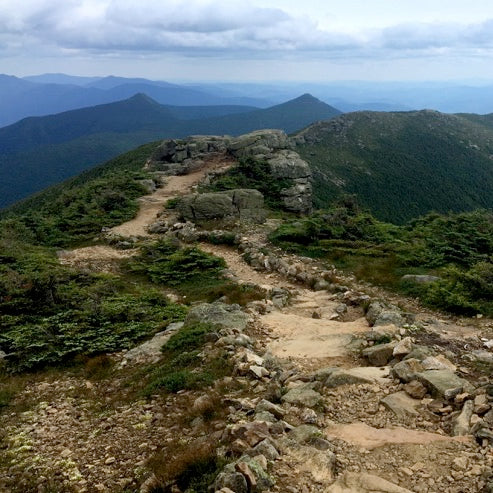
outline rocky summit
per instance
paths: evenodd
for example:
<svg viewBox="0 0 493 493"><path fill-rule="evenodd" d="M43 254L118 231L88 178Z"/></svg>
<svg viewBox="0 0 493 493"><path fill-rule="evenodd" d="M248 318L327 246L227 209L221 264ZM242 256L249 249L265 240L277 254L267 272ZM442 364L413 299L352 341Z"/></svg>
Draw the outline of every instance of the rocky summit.
<svg viewBox="0 0 493 493"><path fill-rule="evenodd" d="M302 237L304 250L283 247L270 241L287 214L292 237L311 209L311 172L282 131L265 130L238 137L198 137L163 141L148 159L140 159L138 173L127 181L112 174L84 192L84 203L109 197L119 205L104 217L105 226L96 233L80 218L85 206L79 203L73 230L67 219L53 258L54 247L30 246L21 258L15 238L1 248L6 280L0 292L4 327L0 336L0 413L0 492L246 493L487 493L493 491L493 321L485 315L456 316L424 307L417 300L358 279L355 275L337 268L316 250L309 251L306 240L317 224ZM441 279L416 276L405 280L427 287ZM127 215L123 215L124 190L133 194ZM266 184L262 191L240 184ZM325 223L340 221L340 216L326 216ZM269 209L269 200L277 199L278 209ZM80 242L81 231L93 235ZM111 191L109 183L118 183L118 191Z"/></svg>
<svg viewBox="0 0 493 493"><path fill-rule="evenodd" d="M205 160L222 158L236 160L249 157L267 162L273 178L280 180L289 179L292 183L286 188L281 191L283 205L285 210L297 213L307 213L311 211L312 204L311 173L309 165L293 150L294 145L284 132L277 130L262 130L243 135L239 137L196 136L181 140L172 139L164 141L159 147L148 164L149 169L162 172L166 174L186 174L203 166Z"/></svg>

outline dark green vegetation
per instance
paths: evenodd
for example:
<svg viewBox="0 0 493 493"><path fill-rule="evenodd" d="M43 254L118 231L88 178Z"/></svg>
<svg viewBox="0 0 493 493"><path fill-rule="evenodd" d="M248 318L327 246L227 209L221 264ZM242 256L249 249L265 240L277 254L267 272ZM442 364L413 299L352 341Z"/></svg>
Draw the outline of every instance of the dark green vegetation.
<svg viewBox="0 0 493 493"><path fill-rule="evenodd" d="M167 241L159 241L154 244L143 246L140 254L132 258L128 263L128 267L131 272L139 274L157 285L170 287L185 298L187 302L200 301L213 301L223 297L228 303L237 303L243 305L250 301L262 298L263 293L257 289L246 284L240 285L227 279L223 273L226 265L223 259L204 252L195 247L182 247L178 244Z"/></svg>
<svg viewBox="0 0 493 493"><path fill-rule="evenodd" d="M266 205L274 209L280 208L281 204L281 191L292 186L293 184L292 180L275 178L271 173L268 162L248 157L240 160L237 166L231 168L227 172L216 177L210 185L202 187L202 191L209 191L213 192L243 188L259 190L264 196Z"/></svg>
<svg viewBox="0 0 493 493"><path fill-rule="evenodd" d="M161 292L142 286L136 286L119 277L108 274L86 274L74 271L60 265L53 254L45 248L33 247L12 241L1 241L0 246L0 346L8 355L9 368L13 370L30 370L45 366L72 362L76 356L88 356L127 348L163 329L168 323L183 319L186 310L181 306L169 303Z"/></svg>
<svg viewBox="0 0 493 493"><path fill-rule="evenodd" d="M319 211L311 217L285 223L271 235L271 240L290 251L305 255L329 259L339 267L351 270L360 278L419 297L425 304L448 311L469 315L481 313L493 316L493 213L488 211L477 211L466 213L443 215L432 213L401 226L380 222L370 214L359 209L353 198L344 198L327 210ZM404 274L431 274L439 276L441 280L428 284L421 284L400 280Z"/></svg>
<svg viewBox="0 0 493 493"><path fill-rule="evenodd" d="M138 94L126 100L57 114L44 117L28 118L7 127L0 128L0 209L33 193L77 174L103 161L151 140L175 137L183 137L193 134L227 134L236 135L263 128L278 128L292 132L318 120L330 118L340 112L308 95L264 110L245 108L245 112L211 117L212 112L203 108L190 108L182 110L176 107L163 106L143 94ZM226 113L224 109L216 111Z"/></svg>
<svg viewBox="0 0 493 493"><path fill-rule="evenodd" d="M212 384L217 380L231 373L232 368L226 354L221 353L207 359L201 358L200 353L207 340L207 335L213 332L213 327L206 324L200 324L184 327L174 334L163 347L163 361L149 373L147 378L148 382L143 392L146 396L154 394L158 391L177 392L183 389L198 389Z"/></svg>
<svg viewBox="0 0 493 493"><path fill-rule="evenodd" d="M332 120L313 125L299 134L305 137L306 142L295 149L310 163L313 172L314 206L322 208L339 196L345 194L356 194L360 203L381 220L402 223L431 211L443 213L467 211L479 208L493 209L493 128L482 123L473 122L463 117L443 114L431 111L392 113L360 112L343 115ZM477 118L485 120L487 116Z"/></svg>
<svg viewBox="0 0 493 493"><path fill-rule="evenodd" d="M147 192L139 183L138 179L148 177L142 170L143 165L158 143L151 143L142 146L62 184L54 186L16 205L1 215L0 228L4 237L12 237L32 243L54 246L65 246L90 240L100 233L102 226L110 227L131 219L137 211L138 205L135 199Z"/></svg>

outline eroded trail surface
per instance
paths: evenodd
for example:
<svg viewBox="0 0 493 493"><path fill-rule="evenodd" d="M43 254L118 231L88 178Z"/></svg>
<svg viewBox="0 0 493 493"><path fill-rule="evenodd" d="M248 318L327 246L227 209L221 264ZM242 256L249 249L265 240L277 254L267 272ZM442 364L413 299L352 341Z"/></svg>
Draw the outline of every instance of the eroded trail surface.
<svg viewBox="0 0 493 493"><path fill-rule="evenodd" d="M255 271L248 267L234 248L209 246L208 250L225 258L229 268L241 281L272 285L290 290L291 298L285 306L272 307L257 317L258 331L257 338L264 358L269 354L281 361L286 370L284 381L288 393L283 400L292 424L299 425L292 433L294 440L279 439L276 444L282 456L274 462L272 470L278 482L273 491L301 492L360 493L450 492L483 491L483 478L491 472L493 450L485 442L482 449L471 435L451 436L451 426L457 416L442 397L413 398L403 391L403 386L390 376L390 368L384 363L369 366L368 361L362 361L354 344L372 330L362 309L344 306L335 295L324 290L316 291L281 280L275 274ZM478 328L439 321L429 323L446 341L478 333Z"/></svg>
<svg viewBox="0 0 493 493"><path fill-rule="evenodd" d="M473 432L493 426L493 385L488 386L488 377L463 366L462 351L481 348L482 330L476 326L417 314L422 327L419 331L410 323L372 325L361 301L352 303L351 291L366 290L356 284L348 288L314 290L273 270L253 269L236 248L202 243L199 248L224 258L230 271L240 283L256 284L270 292L269 298L243 308L251 318L245 335L233 330L211 343L209 349L226 348L236 368L228 381L239 385L221 395L228 414L224 420L212 421L206 434L203 419L187 414L209 391L185 391L169 395L155 395L146 401L123 397L126 373L133 371L123 352L112 356L120 366L112 377L94 382L77 377L57 376L26 385L24 397L35 401L29 411L7 417L5 427L9 436L9 453L19 459L19 468L10 467L7 479L13 484L29 466L35 450L37 467L56 470L67 491L153 491L151 487L138 489L148 475L147 462L160 449L177 437L184 442L194 439L225 441L236 456L253 458L255 463L246 458L224 474L215 491L241 493L257 491L291 493L487 493L493 465L492 436L473 436ZM208 172L231 165L224 161L212 161L189 175L169 177L163 187L141 199L138 217L112 229L111 233L124 237L151 237L146 228L162 213L164 204L170 199L190 192ZM60 253L61 262L83 269L111 271L122 258L134 255L137 249L119 250L104 244ZM246 240L265 242L265 234L249 231ZM455 375L455 369L478 385L477 391ZM314 273L318 267L295 258ZM159 344L155 344L153 357L160 358ZM398 363L402 367L399 379L394 372ZM361 355L361 349L370 350L365 360ZM47 485L40 478L39 492Z"/></svg>

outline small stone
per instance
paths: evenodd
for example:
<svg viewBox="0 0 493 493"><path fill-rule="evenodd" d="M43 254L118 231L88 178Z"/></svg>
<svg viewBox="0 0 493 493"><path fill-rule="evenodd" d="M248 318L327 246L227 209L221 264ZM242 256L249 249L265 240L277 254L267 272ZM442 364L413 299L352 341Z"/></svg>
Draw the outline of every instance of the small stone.
<svg viewBox="0 0 493 493"><path fill-rule="evenodd" d="M269 460L277 460L280 456L278 450L275 448L270 439L265 439L254 447L254 452L259 455L262 455Z"/></svg>
<svg viewBox="0 0 493 493"><path fill-rule="evenodd" d="M62 458L66 458L70 456L73 452L70 449L66 448L60 454L60 455Z"/></svg>
<svg viewBox="0 0 493 493"><path fill-rule="evenodd" d="M412 352L413 347L413 343L411 337L406 337L397 343L393 350L393 356L399 358L397 357L402 357Z"/></svg>
<svg viewBox="0 0 493 493"><path fill-rule="evenodd" d="M112 464L116 462L116 458L114 457L109 457L105 460L105 464L108 465Z"/></svg>
<svg viewBox="0 0 493 493"><path fill-rule="evenodd" d="M408 383L403 386L405 392L411 397L415 399L420 399L424 398L427 392L427 390L425 386L420 382L416 380L412 380L412 381Z"/></svg>
<svg viewBox="0 0 493 493"><path fill-rule="evenodd" d="M303 423L310 424L316 424L318 419L317 413L312 409L308 408L304 409L300 416Z"/></svg>
<svg viewBox="0 0 493 493"><path fill-rule="evenodd" d="M261 366L253 365L249 367L249 372L255 376L256 378L260 379L269 375L269 371L265 368Z"/></svg>
<svg viewBox="0 0 493 493"><path fill-rule="evenodd" d="M245 478L247 482L248 487L250 491L254 491L257 487L257 483L255 475L247 463L243 462L238 462L235 467L237 471L241 473Z"/></svg>

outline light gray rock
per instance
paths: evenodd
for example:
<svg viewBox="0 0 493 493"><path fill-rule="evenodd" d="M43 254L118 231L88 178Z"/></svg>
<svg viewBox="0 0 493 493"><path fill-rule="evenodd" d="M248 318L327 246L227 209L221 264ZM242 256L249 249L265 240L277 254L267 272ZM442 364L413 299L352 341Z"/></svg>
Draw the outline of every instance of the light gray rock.
<svg viewBox="0 0 493 493"><path fill-rule="evenodd" d="M310 386L305 385L301 385L290 390L283 396L281 400L290 404L309 407L314 407L320 403L322 399L321 394L312 389Z"/></svg>
<svg viewBox="0 0 493 493"><path fill-rule="evenodd" d="M155 334L153 338L131 349L124 354L123 361L129 362L148 363L158 362L162 355L161 349L165 343L169 340L172 335L184 325L183 322L178 322L169 325L166 330ZM0 356L0 362L1 360L1 354Z"/></svg>
<svg viewBox="0 0 493 493"><path fill-rule="evenodd" d="M441 278L436 276L428 275L414 275L409 274L402 276L401 280L420 284L426 284L440 280Z"/></svg>
<svg viewBox="0 0 493 493"><path fill-rule="evenodd" d="M256 222L264 222L266 214L264 207L263 195L257 190L251 189L238 189L221 192L211 193L194 194L183 196L178 203L177 209L182 219L195 222L229 218L236 218L242 220Z"/></svg>
<svg viewBox="0 0 493 493"><path fill-rule="evenodd" d="M375 301L371 303L370 304L367 311L365 315L368 322L370 326L373 326L381 312L385 309L385 305L379 301Z"/></svg>
<svg viewBox="0 0 493 493"><path fill-rule="evenodd" d="M474 402L471 400L466 400L460 414L456 419L453 428L453 436L462 436L470 434L470 423L472 415L474 411Z"/></svg>
<svg viewBox="0 0 493 493"><path fill-rule="evenodd" d="M280 456L278 451L270 439L265 439L254 447L253 450L256 455L261 455L265 456L269 460L277 460Z"/></svg>
<svg viewBox="0 0 493 493"><path fill-rule="evenodd" d="M324 383L324 387L332 388L343 385L351 384L359 384L380 383L384 382L389 374L388 367L383 372L380 368L374 367L357 367L349 369L337 369L331 373Z"/></svg>
<svg viewBox="0 0 493 493"><path fill-rule="evenodd" d="M214 483L215 490L219 490L223 488L228 488L235 493L248 493L248 487L247 482L245 478L241 473L237 472L221 472L217 477Z"/></svg>
<svg viewBox="0 0 493 493"><path fill-rule="evenodd" d="M461 392L473 392L474 388L468 381L457 376L456 374L449 370L426 370L416 374L415 377L429 389L430 393L434 396L443 398L446 392L455 389L460 389Z"/></svg>
<svg viewBox="0 0 493 493"><path fill-rule="evenodd" d="M416 374L423 371L424 367L418 359L413 358L409 358L402 361L398 363L393 366L391 372L394 377L404 382L409 382L416 379Z"/></svg>
<svg viewBox="0 0 493 493"><path fill-rule="evenodd" d="M289 432L289 438L293 439L298 443L303 444L308 442L312 439L317 437L321 437L321 433L319 429L315 426L307 424L303 424L294 428L294 429Z"/></svg>
<svg viewBox="0 0 493 493"><path fill-rule="evenodd" d="M265 368L261 366L254 365L250 365L249 372L255 377L259 379L269 376L269 371Z"/></svg>
<svg viewBox="0 0 493 493"><path fill-rule="evenodd" d="M190 309L184 323L186 327L199 323L205 323L210 324L217 329L236 329L242 331L246 328L248 321L248 317L241 309L239 305L232 305L218 302L210 304L206 303L195 306Z"/></svg>
<svg viewBox="0 0 493 493"><path fill-rule="evenodd" d="M409 416L415 416L419 414L415 408L420 404L420 401L413 399L408 396L406 392L401 391L387 396L381 399L381 403L388 409L394 413L397 417L401 418L405 418Z"/></svg>
<svg viewBox="0 0 493 493"><path fill-rule="evenodd" d="M397 358L401 358L412 352L413 347L413 343L411 337L404 337L403 339L396 344L393 350L393 356Z"/></svg>
<svg viewBox="0 0 493 493"><path fill-rule="evenodd" d="M261 399L258 403L255 409L256 411L257 412L266 411L273 414L276 418L281 419L284 417L285 412L283 408L265 399Z"/></svg>
<svg viewBox="0 0 493 493"><path fill-rule="evenodd" d="M405 320L403 317L398 311L392 310L383 310L378 316L373 325L376 327L381 326L394 325L400 327L405 324Z"/></svg>
<svg viewBox="0 0 493 493"><path fill-rule="evenodd" d="M363 356L367 358L370 364L376 366L384 366L391 360L393 356L393 352L396 345L395 341L387 344L379 344L366 348L362 352Z"/></svg>

